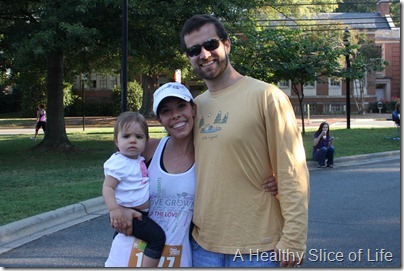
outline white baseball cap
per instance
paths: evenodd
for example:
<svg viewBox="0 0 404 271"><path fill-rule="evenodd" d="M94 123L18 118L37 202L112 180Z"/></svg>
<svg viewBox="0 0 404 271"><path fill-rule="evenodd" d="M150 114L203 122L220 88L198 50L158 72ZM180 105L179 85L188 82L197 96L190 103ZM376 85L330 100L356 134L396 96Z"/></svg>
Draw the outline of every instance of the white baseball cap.
<svg viewBox="0 0 404 271"><path fill-rule="evenodd" d="M184 100L188 102L192 100L193 99L192 95L188 89L183 85L180 83L174 82L170 82L163 85L157 89L154 93L153 98L154 96L153 107L154 114L157 115L157 111L158 107L162 100L168 97L176 97Z"/></svg>

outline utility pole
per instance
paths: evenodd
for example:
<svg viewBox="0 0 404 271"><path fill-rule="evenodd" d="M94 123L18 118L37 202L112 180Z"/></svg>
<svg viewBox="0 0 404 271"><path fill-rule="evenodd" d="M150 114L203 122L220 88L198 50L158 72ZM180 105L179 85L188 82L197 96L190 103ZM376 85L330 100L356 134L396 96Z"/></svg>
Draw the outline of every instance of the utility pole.
<svg viewBox="0 0 404 271"><path fill-rule="evenodd" d="M128 44L128 0L122 0L122 51L121 74L121 112L123 112L127 111L127 60L128 48L127 50Z"/></svg>
<svg viewBox="0 0 404 271"><path fill-rule="evenodd" d="M350 129L350 81L350 52L349 45L350 47L350 42L349 37L350 39L350 33L348 27L345 28L343 39L346 50L346 67L347 71L346 76L346 104L347 124L347 129Z"/></svg>

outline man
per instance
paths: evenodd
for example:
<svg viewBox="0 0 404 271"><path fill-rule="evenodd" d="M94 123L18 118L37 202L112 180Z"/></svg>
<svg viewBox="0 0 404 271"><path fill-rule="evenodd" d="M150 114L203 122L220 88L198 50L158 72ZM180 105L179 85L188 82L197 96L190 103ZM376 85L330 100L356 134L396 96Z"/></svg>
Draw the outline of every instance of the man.
<svg viewBox="0 0 404 271"><path fill-rule="evenodd" d="M196 98L197 110L194 131L195 157L197 169L197 188L194 208L193 253L193 267L260 267L283 266L290 267L301 263L306 249L308 216L309 184L309 176L301 134L289 99L281 90L264 82L240 74L233 68L229 60L231 43L223 24L211 15L195 15L186 21L181 32L181 49L185 51L193 69L206 83L208 90ZM264 179L274 173L278 183L278 197L271 196L260 188Z"/></svg>

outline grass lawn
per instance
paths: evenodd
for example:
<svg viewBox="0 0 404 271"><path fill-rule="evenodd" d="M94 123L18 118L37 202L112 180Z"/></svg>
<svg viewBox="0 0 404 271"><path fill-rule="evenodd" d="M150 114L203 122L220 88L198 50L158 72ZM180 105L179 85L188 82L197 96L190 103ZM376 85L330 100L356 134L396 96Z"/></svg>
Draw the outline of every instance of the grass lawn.
<svg viewBox="0 0 404 271"><path fill-rule="evenodd" d="M100 196L103 180L103 164L115 150L113 143L113 132L111 127L83 132L68 133L68 137L72 144L81 148L84 152L72 154L37 152L30 150L40 141L33 141L28 139L30 135L0 135L0 225L2 225L24 218L92 198ZM336 157L347 156L396 150L400 150L400 141L390 139L399 135L396 128L369 128L367 129L332 129L331 134L335 137L334 144L336 148ZM306 129L306 134L303 138L307 156L307 160L311 160L312 143L314 130ZM150 137L161 137L165 135L160 127L150 127Z"/></svg>

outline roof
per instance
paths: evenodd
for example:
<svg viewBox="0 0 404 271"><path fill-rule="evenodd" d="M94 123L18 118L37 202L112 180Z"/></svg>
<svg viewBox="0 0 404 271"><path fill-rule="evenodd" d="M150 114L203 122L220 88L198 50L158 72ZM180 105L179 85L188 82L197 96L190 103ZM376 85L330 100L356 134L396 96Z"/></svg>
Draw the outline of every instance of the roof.
<svg viewBox="0 0 404 271"><path fill-rule="evenodd" d="M272 26L281 25L285 25L290 27L294 27L298 25L303 26L307 26L314 21L317 26L323 26L329 29L335 28L339 29L343 29L347 26L351 29L360 30L364 30L368 32L374 32L377 30L387 30L398 29L394 24L390 16L391 15L381 16L380 12L368 13L347 12L343 13L320 13L313 16L309 18L300 18L296 19L283 17L279 19L263 20L257 20L265 24L265 20Z"/></svg>
<svg viewBox="0 0 404 271"><path fill-rule="evenodd" d="M349 28L360 30L368 30L387 29L391 29L392 25L388 21L386 17L381 16L379 12L373 13L322 13L318 14L315 18L327 20L337 21L349 26ZM394 23L393 26L394 28Z"/></svg>

